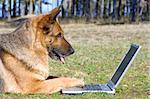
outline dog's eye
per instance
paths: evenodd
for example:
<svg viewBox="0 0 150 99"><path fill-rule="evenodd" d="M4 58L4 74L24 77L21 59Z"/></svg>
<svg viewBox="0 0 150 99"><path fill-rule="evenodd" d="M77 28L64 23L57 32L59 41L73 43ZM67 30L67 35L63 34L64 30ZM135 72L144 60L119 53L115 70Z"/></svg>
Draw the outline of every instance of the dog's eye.
<svg viewBox="0 0 150 99"><path fill-rule="evenodd" d="M50 30L49 27L45 27L47 26L43 27L44 32L46 33L44 34L48 34Z"/></svg>
<svg viewBox="0 0 150 99"><path fill-rule="evenodd" d="M49 29L49 27L45 27L47 26L43 27L44 32L45 31L48 31Z"/></svg>
<svg viewBox="0 0 150 99"><path fill-rule="evenodd" d="M50 24L54 24L56 22L52 21L51 20Z"/></svg>
<svg viewBox="0 0 150 99"><path fill-rule="evenodd" d="M63 37L62 33L60 33L56 36L59 37Z"/></svg>

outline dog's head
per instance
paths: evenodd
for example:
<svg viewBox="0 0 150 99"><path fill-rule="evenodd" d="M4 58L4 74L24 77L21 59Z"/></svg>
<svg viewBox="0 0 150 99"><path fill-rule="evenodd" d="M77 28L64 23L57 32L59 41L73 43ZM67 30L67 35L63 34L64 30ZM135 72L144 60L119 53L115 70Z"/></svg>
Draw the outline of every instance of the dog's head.
<svg viewBox="0 0 150 99"><path fill-rule="evenodd" d="M63 63L64 63L64 59L65 57L70 55L74 53L74 49L72 47L65 38L64 35L64 33L56 17L57 17L57 16L60 12L61 11L59 7L58 7L54 9L50 12L50 13L36 17L32 23L36 23L34 24L33 24L36 28L37 29L36 32L38 33L38 37L35 37L39 40L37 41L40 42L42 46L43 47L47 48L47 50L49 54L49 56L53 59L58 59Z"/></svg>

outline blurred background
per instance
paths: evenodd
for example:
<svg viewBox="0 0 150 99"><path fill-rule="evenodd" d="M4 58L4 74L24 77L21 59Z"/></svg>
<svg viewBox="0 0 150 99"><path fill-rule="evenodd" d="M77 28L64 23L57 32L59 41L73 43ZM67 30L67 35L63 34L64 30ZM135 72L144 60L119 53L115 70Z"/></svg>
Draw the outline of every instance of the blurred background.
<svg viewBox="0 0 150 99"><path fill-rule="evenodd" d="M6 19L10 20L13 18L34 14L38 15L39 14L43 14L49 11L58 6L62 3L63 4L62 11L60 15L60 17L64 18L83 20L87 22L95 22L100 24L115 23L119 23L138 22L146 22L150 20L150 0L0 0L0 19Z"/></svg>

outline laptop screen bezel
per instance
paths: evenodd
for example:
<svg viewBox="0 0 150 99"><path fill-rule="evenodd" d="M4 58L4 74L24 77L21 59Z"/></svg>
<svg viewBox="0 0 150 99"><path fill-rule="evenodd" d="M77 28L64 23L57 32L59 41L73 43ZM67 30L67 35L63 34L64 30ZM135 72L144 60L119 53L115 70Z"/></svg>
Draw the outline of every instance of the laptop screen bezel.
<svg viewBox="0 0 150 99"><path fill-rule="evenodd" d="M122 79L128 69L135 58L137 54L141 48L141 46L136 44L132 44L122 59L115 71L112 77L111 76L111 80L106 84L112 89L116 88ZM126 67L122 74L118 79L119 79L116 84L112 81L113 78L121 64L126 57L127 53L129 53L129 52L132 47L136 47L137 49L132 57L130 61Z"/></svg>

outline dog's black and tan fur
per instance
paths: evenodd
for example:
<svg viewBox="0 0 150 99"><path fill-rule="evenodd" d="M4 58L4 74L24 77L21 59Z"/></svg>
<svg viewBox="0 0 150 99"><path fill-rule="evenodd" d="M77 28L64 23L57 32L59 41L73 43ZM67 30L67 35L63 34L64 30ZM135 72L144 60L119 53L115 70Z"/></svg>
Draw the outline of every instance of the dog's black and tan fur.
<svg viewBox="0 0 150 99"><path fill-rule="evenodd" d="M60 7L58 7L54 9L49 13L44 15L36 16L32 18L30 18L23 24L17 29L14 32L6 34L0 34L0 91L2 92L19 93L42 93L49 94L60 91L62 89L68 87L76 86L80 86L84 85L83 81L73 78L57 77L59 78L48 79L49 73L48 57L50 56L52 58L60 60L63 62L65 57L70 55L74 53L74 51L70 44L65 40L62 28L56 20L56 18L60 11Z"/></svg>

